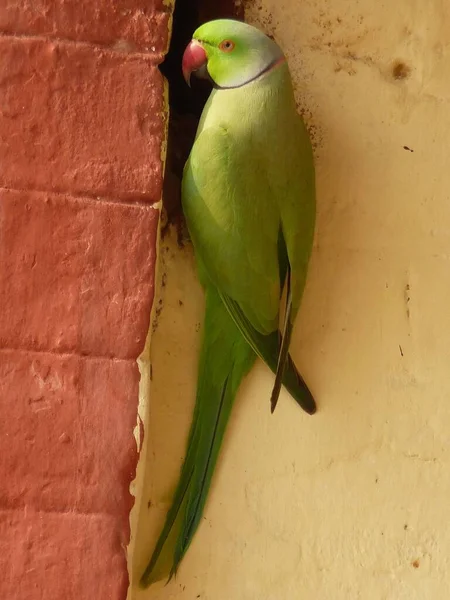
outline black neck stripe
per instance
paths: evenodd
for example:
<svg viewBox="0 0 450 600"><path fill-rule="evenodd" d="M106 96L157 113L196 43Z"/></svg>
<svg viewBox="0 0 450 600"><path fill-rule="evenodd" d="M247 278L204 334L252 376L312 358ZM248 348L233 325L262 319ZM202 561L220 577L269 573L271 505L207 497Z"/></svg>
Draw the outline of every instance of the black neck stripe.
<svg viewBox="0 0 450 600"><path fill-rule="evenodd" d="M232 86L220 86L213 81L213 87L218 90L225 90L236 89L248 84L254 81L260 77L280 64L286 62L285 56L283 56L273 61L266 67L256 75L250 79L238 85Z"/></svg>

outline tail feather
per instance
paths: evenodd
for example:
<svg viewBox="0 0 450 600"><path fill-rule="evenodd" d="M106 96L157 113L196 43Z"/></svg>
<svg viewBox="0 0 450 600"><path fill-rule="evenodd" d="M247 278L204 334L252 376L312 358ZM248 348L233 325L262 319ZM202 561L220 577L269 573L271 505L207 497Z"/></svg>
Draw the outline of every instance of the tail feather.
<svg viewBox="0 0 450 600"><path fill-rule="evenodd" d="M284 325L281 337L281 342L279 351L274 384L271 396L271 412L273 413L276 407L281 389L285 370L288 359L290 340L291 340L292 328L291 316L292 310L292 296L290 270L288 265L286 281L287 292L286 299L286 308L284 318Z"/></svg>
<svg viewBox="0 0 450 600"><path fill-rule="evenodd" d="M222 441L239 384L253 365L256 355L242 336L215 289L209 287L206 292L206 308L202 348L200 356L196 403L186 456L172 504L150 561L141 578L141 585L145 587L168 575L169 579L175 574L191 542L199 524L205 504ZM166 555L172 564L167 571L164 564Z"/></svg>
<svg viewBox="0 0 450 600"><path fill-rule="evenodd" d="M213 471L216 463L221 440L222 440L231 410L234 396L229 393L228 378L225 379L219 404L205 420L208 424L213 426L211 432L205 431L203 442L205 446L205 456L199 448L198 455L202 458L196 468L199 477L192 478L187 500L182 531L177 540L175 548L173 565L171 570L170 577L174 575L192 540L201 518L212 478ZM215 420L210 423L211 418Z"/></svg>

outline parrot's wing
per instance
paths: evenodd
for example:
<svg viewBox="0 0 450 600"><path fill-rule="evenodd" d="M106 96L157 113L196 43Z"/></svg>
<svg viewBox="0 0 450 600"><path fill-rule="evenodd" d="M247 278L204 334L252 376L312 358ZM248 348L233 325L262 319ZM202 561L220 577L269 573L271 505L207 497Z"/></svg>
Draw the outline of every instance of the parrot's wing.
<svg viewBox="0 0 450 600"><path fill-rule="evenodd" d="M286 248L287 258L291 274L292 302L291 323L295 319L301 300L305 283L313 243L316 211L315 192L315 175L313 153L308 133L302 119L294 113L294 121L290 120L286 127L286 146L283 160L276 171L279 175L279 181L272 181L272 185L275 189L274 198L278 204L280 214L282 235Z"/></svg>
<svg viewBox="0 0 450 600"><path fill-rule="evenodd" d="M294 114L295 119L284 136L287 142L282 159L275 159L277 168L271 170L269 180L267 168L268 162L251 140L237 142L225 127L208 127L198 136L185 169L183 181L183 208L198 260L202 262L208 278L217 288L229 310L231 300L235 306L233 317L244 336L248 339L250 330L265 335L276 333L276 351L268 347L262 352L263 336L259 337L259 350L253 346L255 351L276 374L271 400L272 411L276 404L286 368L292 372L286 377L300 384L300 394L291 393L307 412L314 412L315 406L312 396L301 378L292 376L297 373L288 353L293 323L302 296L313 239L315 210L314 170L311 146L301 118ZM278 337L280 294L280 275L282 283L286 279L288 290L281 344ZM236 320L236 307L243 318ZM273 356L279 358L273 367Z"/></svg>
<svg viewBox="0 0 450 600"><path fill-rule="evenodd" d="M291 318L292 316L292 298L291 275L290 265L287 270L286 283L286 303L284 317L284 322L279 351L277 364L275 372L275 380L271 396L271 412L273 413L276 407L281 389L284 373L286 366L289 353L289 349L293 325Z"/></svg>
<svg viewBox="0 0 450 600"><path fill-rule="evenodd" d="M251 139L237 141L225 127L208 127L200 133L195 142L184 171L182 195L184 212L197 256L201 259L209 278L221 293L225 293L238 303L246 318L258 332L268 334L277 330L280 298L280 285L278 255L278 239L280 227L280 207L274 202L264 166L264 160L258 160L255 154L260 151L252 146Z"/></svg>
<svg viewBox="0 0 450 600"><path fill-rule="evenodd" d="M282 384L284 370L288 364L288 353L293 324L301 302L313 242L316 210L315 201L315 178L313 154L309 136L302 119L294 112L279 124L284 127L283 134L285 145L282 160L278 161L277 166L271 174L271 182L274 192L274 198L278 204L281 218L280 272L286 275L286 303L284 313L284 320L275 381L271 397L271 411L275 409Z"/></svg>
<svg viewBox="0 0 450 600"><path fill-rule="evenodd" d="M256 330L248 320L237 303L225 294L221 293L220 297L241 333L253 350L267 365L275 374L280 373L281 382L285 387L297 403L309 414L314 414L316 411L316 404L313 396L306 383L296 367L291 357L288 352L288 342L286 346L287 357L285 357L285 367L283 371L279 370L280 356L279 332L274 332L269 335L263 335ZM283 350L283 341L280 349Z"/></svg>

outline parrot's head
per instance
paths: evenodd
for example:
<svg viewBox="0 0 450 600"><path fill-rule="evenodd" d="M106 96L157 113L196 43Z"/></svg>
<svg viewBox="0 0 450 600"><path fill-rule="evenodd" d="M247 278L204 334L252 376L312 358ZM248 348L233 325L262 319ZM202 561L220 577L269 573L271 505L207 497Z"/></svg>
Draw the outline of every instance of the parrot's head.
<svg viewBox="0 0 450 600"><path fill-rule="evenodd" d="M255 27L239 21L224 19L207 22L195 31L192 40L185 51L182 62L183 75L188 84L192 73L199 77L210 79L217 88L232 88L242 86L256 78L275 64L284 60L283 52L275 42Z"/></svg>

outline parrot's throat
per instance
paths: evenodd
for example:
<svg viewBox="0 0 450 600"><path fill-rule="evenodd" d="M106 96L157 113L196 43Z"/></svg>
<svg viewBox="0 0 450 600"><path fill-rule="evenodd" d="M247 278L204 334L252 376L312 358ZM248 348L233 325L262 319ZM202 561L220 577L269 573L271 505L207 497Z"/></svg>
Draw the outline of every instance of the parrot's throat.
<svg viewBox="0 0 450 600"><path fill-rule="evenodd" d="M262 76L272 71L278 67L286 62L286 57L283 55L270 63L254 76L247 80L240 83L236 85L230 86L220 86L214 82L213 85L215 89L221 90L234 89L242 87L256 80Z"/></svg>

